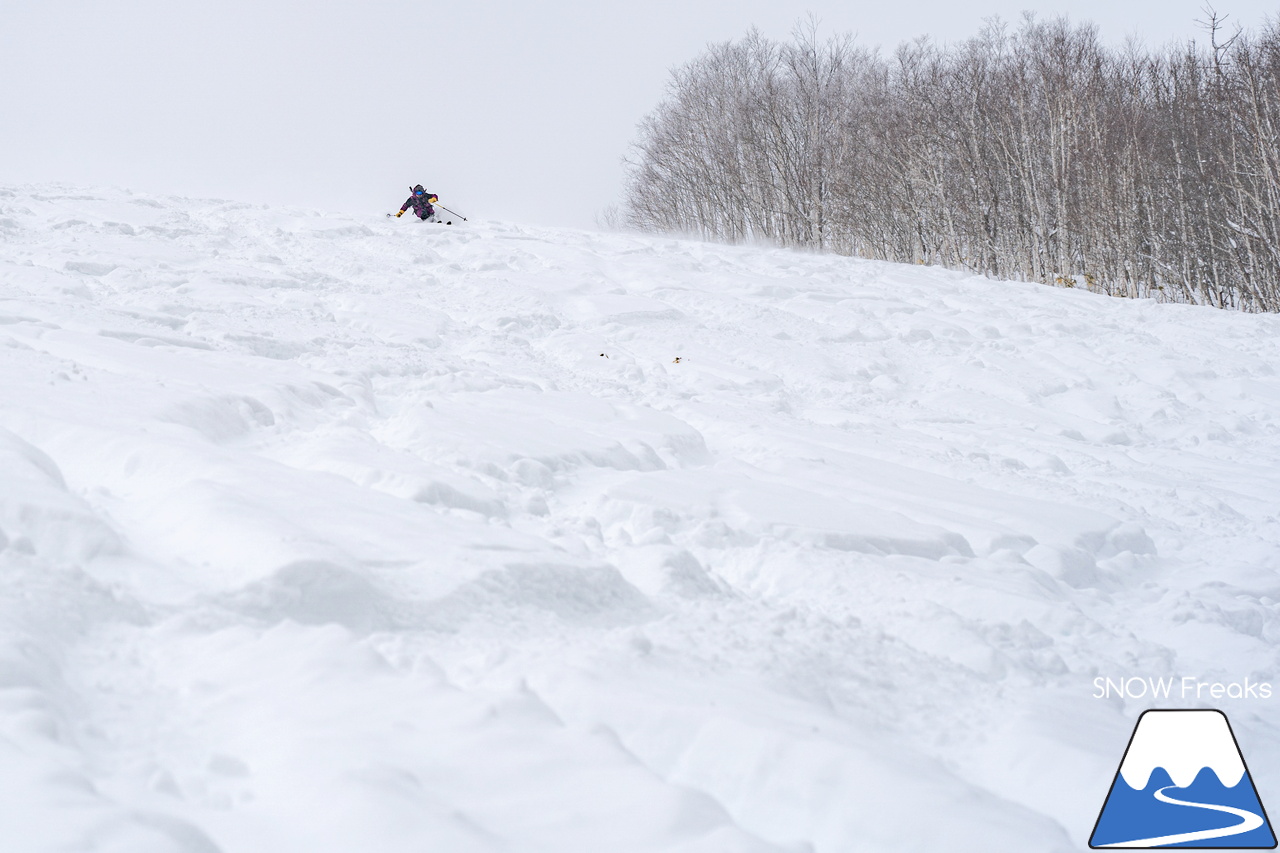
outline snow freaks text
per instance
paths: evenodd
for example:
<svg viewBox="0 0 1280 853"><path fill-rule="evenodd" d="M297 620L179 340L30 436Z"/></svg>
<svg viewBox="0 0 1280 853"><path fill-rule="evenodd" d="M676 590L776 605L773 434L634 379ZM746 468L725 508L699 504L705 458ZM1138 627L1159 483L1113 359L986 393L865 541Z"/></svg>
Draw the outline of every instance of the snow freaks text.
<svg viewBox="0 0 1280 853"><path fill-rule="evenodd" d="M1273 694L1271 683L1251 681L1247 676L1243 681L1231 682L1205 681L1193 676L1159 678L1145 677L1112 678L1099 676L1093 680L1093 699L1117 698L1128 699L1183 699L1187 700L1230 699L1270 699Z"/></svg>

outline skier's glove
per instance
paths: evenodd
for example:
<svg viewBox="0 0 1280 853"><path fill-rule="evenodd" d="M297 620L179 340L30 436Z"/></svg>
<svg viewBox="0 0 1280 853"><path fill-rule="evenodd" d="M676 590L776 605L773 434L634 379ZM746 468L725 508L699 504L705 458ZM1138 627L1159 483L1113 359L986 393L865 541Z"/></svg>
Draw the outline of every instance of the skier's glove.
<svg viewBox="0 0 1280 853"><path fill-rule="evenodd" d="M405 211L401 210L394 215L398 218L402 216L404 212Z"/></svg>

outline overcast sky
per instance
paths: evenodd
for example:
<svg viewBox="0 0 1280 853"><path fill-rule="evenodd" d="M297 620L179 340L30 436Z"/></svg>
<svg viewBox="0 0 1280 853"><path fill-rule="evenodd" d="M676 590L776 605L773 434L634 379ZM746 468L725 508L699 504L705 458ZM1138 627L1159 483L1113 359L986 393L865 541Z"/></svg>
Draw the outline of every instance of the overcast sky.
<svg viewBox="0 0 1280 853"><path fill-rule="evenodd" d="M597 214L620 197L623 158L639 121L660 100L670 69L696 56L707 43L738 38L753 24L771 37L784 38L806 13L816 13L826 34L854 32L861 43L887 48L921 35L952 42L972 35L991 14L1015 21L1023 9L1097 22L1108 41L1135 35L1152 45L1195 36L1202 0L975 0L902 0L872 3L776 0L651 0L623 4L599 0L543 0L525 3L451 0L0 0L0 183L59 182L373 213L398 208L410 183L422 182L453 209L468 216L590 228ZM1248 27L1277 11L1274 0L1244 0L1218 9Z"/></svg>

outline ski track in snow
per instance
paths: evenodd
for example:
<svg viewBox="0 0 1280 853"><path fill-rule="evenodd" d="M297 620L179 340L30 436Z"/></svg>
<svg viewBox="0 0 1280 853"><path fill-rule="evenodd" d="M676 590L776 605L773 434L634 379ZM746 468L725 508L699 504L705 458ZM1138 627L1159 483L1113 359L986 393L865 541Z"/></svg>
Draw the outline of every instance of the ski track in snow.
<svg viewBox="0 0 1280 853"><path fill-rule="evenodd" d="M347 215L48 186L0 188L0 850L183 853L270 851L1063 851L1083 847L1140 703L1093 700L1095 675L1276 681L1280 552L1280 318L1108 298L943 271L766 249L481 223L447 229ZM1265 793L1280 738L1272 703L1218 703L1253 726L1250 760Z"/></svg>

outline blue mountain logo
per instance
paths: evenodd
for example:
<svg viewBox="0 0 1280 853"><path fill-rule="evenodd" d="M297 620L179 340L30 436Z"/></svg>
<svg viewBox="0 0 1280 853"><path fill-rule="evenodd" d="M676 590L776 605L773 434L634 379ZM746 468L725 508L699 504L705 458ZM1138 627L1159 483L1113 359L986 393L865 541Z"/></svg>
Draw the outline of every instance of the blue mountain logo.
<svg viewBox="0 0 1280 853"><path fill-rule="evenodd" d="M1088 843L1091 848L1197 848L1276 849L1277 841L1225 714L1215 710L1148 710L1140 716Z"/></svg>

